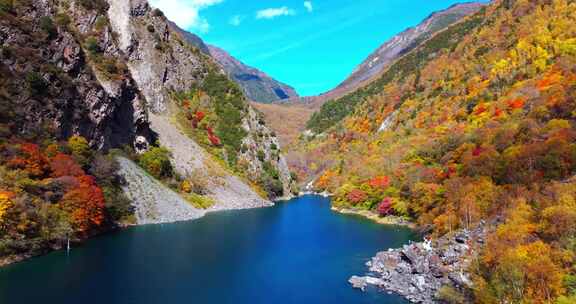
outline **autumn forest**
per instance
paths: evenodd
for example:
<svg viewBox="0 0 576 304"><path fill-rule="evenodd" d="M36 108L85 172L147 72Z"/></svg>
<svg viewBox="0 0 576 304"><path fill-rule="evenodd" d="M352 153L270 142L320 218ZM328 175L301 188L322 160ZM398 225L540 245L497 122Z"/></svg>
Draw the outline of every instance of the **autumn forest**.
<svg viewBox="0 0 576 304"><path fill-rule="evenodd" d="M145 223L166 223L200 218L207 212L264 207L272 200L313 193L329 196L334 211L357 214L409 227L424 241L422 249L455 238L467 247L466 284L443 284L430 303L485 303L576 304L576 0L495 0L412 46L375 76L340 95L326 97L317 108L293 99L280 106L289 106L293 115L303 103L312 114L307 122L297 116L285 125L299 125L298 137L281 122L269 121L276 104L262 113L252 107L242 83L234 83L231 74L190 37L179 33L159 9L153 9L144 1L125 12L132 20L129 36L117 32L125 26L113 16L123 10L109 1L58 1L46 6L26 0L0 0L0 187L0 266L81 244L94 236ZM484 232L477 242L461 241L458 236L480 230ZM163 206L157 197L170 197ZM292 141L281 142L284 135Z"/></svg>

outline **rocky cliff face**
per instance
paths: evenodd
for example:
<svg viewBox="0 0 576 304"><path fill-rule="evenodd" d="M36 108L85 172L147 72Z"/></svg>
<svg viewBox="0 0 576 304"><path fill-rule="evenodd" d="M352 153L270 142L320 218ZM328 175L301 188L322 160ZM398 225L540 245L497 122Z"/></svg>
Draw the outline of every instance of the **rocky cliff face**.
<svg viewBox="0 0 576 304"><path fill-rule="evenodd" d="M203 170L209 167L221 173L218 181L214 181L214 197L218 206L238 208L264 206L269 204L243 181L232 174L189 137L184 135L172 118L174 105L172 96L199 86L210 71L221 70L202 48L203 43L194 44L157 10L143 0L98 0L94 1L49 1L17 2L4 13L0 25L0 39L2 46L0 61L2 110L14 112L16 118L9 126L12 132L20 134L43 132L55 133L58 138L65 139L73 135L81 135L89 139L93 148L106 149L131 145L138 151L145 149L158 140L160 144L175 149L173 163L181 175L186 176L191 168ZM249 127L256 118L246 100L242 100L243 109L240 115L247 129L236 134L244 134L247 139L255 135ZM270 164L279 172L284 189L290 192L290 174L282 163L280 154L277 161ZM262 161L257 156L247 155L243 159L255 168L262 168ZM257 148L269 155L270 144L258 141ZM267 130L265 125L259 131ZM192 146L195 150L185 150ZM226 201L236 197L233 202Z"/></svg>
<svg viewBox="0 0 576 304"><path fill-rule="evenodd" d="M211 55L233 80L241 86L250 100L262 103L271 103L275 101L281 101L299 97L293 88L274 79L261 71L246 65L233 57L225 51L215 46L208 46Z"/></svg>
<svg viewBox="0 0 576 304"><path fill-rule="evenodd" d="M112 28L118 36L119 46L127 58L127 66L154 114L151 121L152 129L158 132L161 144L172 149L175 156L175 163L179 173L185 176L190 174L194 170L204 168L203 164L193 161L200 152L189 155L194 151L200 151L196 146L194 150L182 151L182 146L195 146L190 138L176 136L179 132L174 124L166 122L166 114L170 112L171 94L184 92L204 81L208 73L216 67L211 58L201 51L202 43L190 44L185 32L174 29L174 24L167 20L160 11L152 8L143 0L134 0L114 1L110 0L109 5L108 16ZM264 124L257 129L249 127L260 122L246 102L242 126L247 135L245 141L261 133L272 134ZM288 167L280 165L286 162L280 154L272 164L279 173L286 194L290 193L291 183ZM263 175L263 160L255 155L242 155L243 160L252 168L259 168L252 176ZM269 155L271 145L264 142L257 142L255 148ZM237 188L229 187L238 190L239 199L247 194L247 187L241 191ZM231 199L235 196L233 191L227 195L220 196L215 195L217 199L224 197ZM258 196L251 193L249 201L254 202ZM277 141L273 135L271 141ZM188 166L195 163L200 165Z"/></svg>
<svg viewBox="0 0 576 304"><path fill-rule="evenodd" d="M64 14L58 5L48 1L36 1L29 4L18 3L3 15L0 25L0 40L2 44L2 54L0 58L0 69L3 92L1 97L3 108L14 113L16 118L11 123L12 131L17 134L31 134L41 129L51 131L59 138L63 139L75 134L79 134L89 139L92 146L99 149L106 149L134 143L137 137L153 139L154 135L149 128L145 106L145 99L141 96L136 83L117 61L122 54L115 46L112 32L99 17L100 13L95 9L88 9L73 3ZM108 67L96 63L84 50L82 41L92 34L97 35L98 39L93 46L102 49L102 56L98 59L106 59ZM97 20L103 23L96 31L95 26Z"/></svg>

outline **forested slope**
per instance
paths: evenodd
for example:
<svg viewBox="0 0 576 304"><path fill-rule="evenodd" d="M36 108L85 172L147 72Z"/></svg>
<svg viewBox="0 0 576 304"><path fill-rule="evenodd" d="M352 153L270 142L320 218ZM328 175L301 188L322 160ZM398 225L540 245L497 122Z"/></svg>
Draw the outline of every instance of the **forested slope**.
<svg viewBox="0 0 576 304"><path fill-rule="evenodd" d="M314 176L315 172L322 172L315 183L316 190L334 192L334 205L339 208L367 209L385 216L391 214L413 219L424 230L436 237L452 233L459 229L471 229L483 221L492 227L479 256L470 270L474 279L474 288L460 291L478 303L576 303L575 245L576 241L576 89L576 2L564 0L544 1L494 1L480 12L438 34L391 66L376 82L345 97L340 104L324 109L324 119L312 120L319 131L326 130L325 134L302 144L299 168L302 175Z"/></svg>

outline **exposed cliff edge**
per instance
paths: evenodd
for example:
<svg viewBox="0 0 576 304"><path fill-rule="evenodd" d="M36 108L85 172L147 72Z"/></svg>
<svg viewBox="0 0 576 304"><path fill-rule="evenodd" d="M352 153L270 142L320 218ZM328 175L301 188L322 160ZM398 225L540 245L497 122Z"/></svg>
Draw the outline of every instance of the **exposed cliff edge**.
<svg viewBox="0 0 576 304"><path fill-rule="evenodd" d="M152 128L158 135L160 144L170 149L173 153L173 162L178 173L187 177L196 170L205 170L207 158L201 157L205 152L203 148L179 130L177 124L170 119L173 94L186 92L205 81L207 76L217 65L196 45L189 44L186 37L182 37L180 32L173 29L174 25L167 20L161 12L149 6L146 0L125 0L123 1L109 1L108 17L113 30L118 36L119 46L126 55L128 68L135 81L139 86L150 107L152 114ZM211 162L210 166L224 173L219 177L213 177L227 182L216 183L222 185L213 197L219 206L234 205L234 208L264 206L263 199L242 182L229 173L216 162ZM253 144L252 150L265 152L267 160L271 154L272 145L266 141L255 141L251 139L265 133L275 145L275 149L280 149L277 140L245 101L242 124L245 134L244 142ZM276 153L276 159L271 163L279 173L279 179L287 196L291 191L291 177L282 155ZM257 153L239 153L239 157L255 170L250 172L250 176L256 177L263 174L262 166L265 160L259 159Z"/></svg>
<svg viewBox="0 0 576 304"><path fill-rule="evenodd" d="M8 110L14 113L13 128L22 136L47 125L57 138L64 139L76 134L82 135L89 140L92 146L98 149L107 149L133 143L138 135L153 141L154 135L150 132L144 101L136 84L125 72L115 59L122 55L113 41L113 33L106 27L98 29L104 53L98 59L106 60L108 71L104 66L102 61L98 62L86 53L81 40L91 32L99 13L95 10L88 10L74 4L65 15L52 2L38 1L29 5L20 5L15 9L22 18L9 14L4 15L5 20L0 27L0 41L2 45L2 68L0 72L3 86L10 88L3 96L7 98L2 101ZM51 21L59 17L58 22Z"/></svg>

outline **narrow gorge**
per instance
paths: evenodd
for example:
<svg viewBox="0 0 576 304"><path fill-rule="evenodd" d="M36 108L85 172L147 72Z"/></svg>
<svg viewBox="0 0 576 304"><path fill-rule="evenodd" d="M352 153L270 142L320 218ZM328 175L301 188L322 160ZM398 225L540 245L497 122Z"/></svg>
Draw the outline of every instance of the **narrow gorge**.
<svg viewBox="0 0 576 304"><path fill-rule="evenodd" d="M576 0L413 1L389 0L286 1L274 4L234 0L0 0L0 303L280 303L497 304L501 303L576 304L576 27Z"/></svg>

